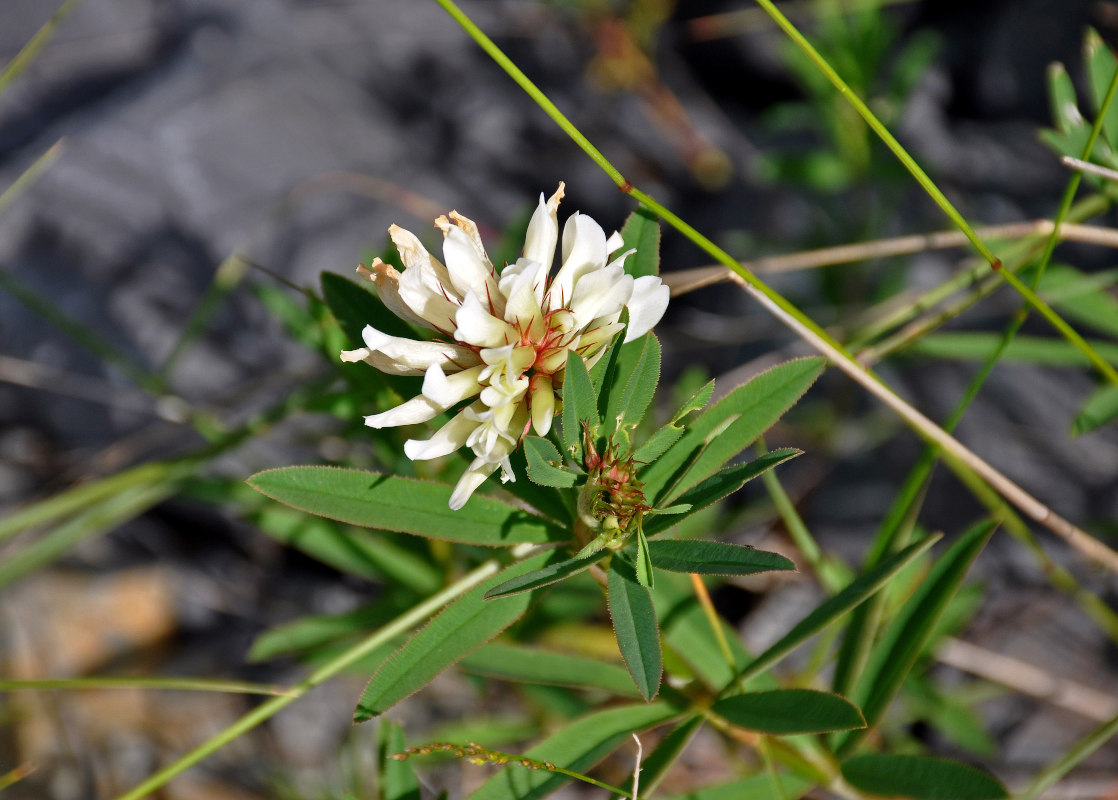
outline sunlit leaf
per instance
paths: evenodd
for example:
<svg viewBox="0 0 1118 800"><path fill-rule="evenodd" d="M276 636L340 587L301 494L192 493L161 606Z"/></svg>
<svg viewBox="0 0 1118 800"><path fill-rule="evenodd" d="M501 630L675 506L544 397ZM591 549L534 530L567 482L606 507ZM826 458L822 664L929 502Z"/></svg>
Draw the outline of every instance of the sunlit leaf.
<svg viewBox="0 0 1118 800"><path fill-rule="evenodd" d="M580 477L578 473L565 466L562 458L552 442L541 437L527 436L523 441L528 477L534 482L543 486L559 488L570 488L576 485Z"/></svg>
<svg viewBox="0 0 1118 800"><path fill-rule="evenodd" d="M778 554L745 546L706 540L666 540L660 539L648 543L649 554L654 565L659 568L675 572L717 575L745 575L777 570L796 570L795 563Z"/></svg>
<svg viewBox="0 0 1118 800"><path fill-rule="evenodd" d="M263 494L292 507L317 515L361 526L404 532L435 539L491 546L509 546L523 542L537 543L567 540L570 535L563 527L492 497L475 494L460 511L451 510L448 504L453 488L449 485L356 470L313 466L295 466L263 471L249 478L248 483Z"/></svg>
<svg viewBox="0 0 1118 800"><path fill-rule="evenodd" d="M662 670L659 630L654 607L648 589L639 582L633 568L618 555L611 559L608 575L608 605L619 648L636 686L646 700L650 700L658 693Z"/></svg>

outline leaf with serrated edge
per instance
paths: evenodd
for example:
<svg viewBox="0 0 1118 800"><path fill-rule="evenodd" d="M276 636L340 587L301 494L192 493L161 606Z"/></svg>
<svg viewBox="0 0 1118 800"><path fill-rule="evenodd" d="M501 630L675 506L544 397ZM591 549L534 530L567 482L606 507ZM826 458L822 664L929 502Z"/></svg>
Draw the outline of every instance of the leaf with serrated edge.
<svg viewBox="0 0 1118 800"><path fill-rule="evenodd" d="M372 677L354 713L354 722L360 722L373 718L425 686L438 674L499 634L526 612L537 596L534 592L514 595L497 602L486 602L483 597L487 591L515 576L541 568L556 557L556 553L542 553L517 563L453 601L391 656Z"/></svg>
<svg viewBox="0 0 1118 800"><path fill-rule="evenodd" d="M747 546L704 540L661 540L648 542L648 552L654 566L673 572L730 576L754 574L769 571L793 571L797 568L792 561L776 553L760 550Z"/></svg>
<svg viewBox="0 0 1118 800"><path fill-rule="evenodd" d="M638 525L636 533L636 562L635 566L638 582L643 586L650 589L654 586L653 564L649 555L649 545L641 528Z"/></svg>
<svg viewBox="0 0 1118 800"><path fill-rule="evenodd" d="M650 701L658 692L661 677L662 665L658 626L654 607L648 589L640 584L632 567L618 555L611 559L608 574L608 605L619 648L636 685L645 699Z"/></svg>
<svg viewBox="0 0 1118 800"><path fill-rule="evenodd" d="M660 251L660 226L657 216L645 206L639 206L627 219L621 231L625 250L633 249L637 251L627 257L625 264L625 272L635 277L650 275L654 276L659 274Z"/></svg>
<svg viewBox="0 0 1118 800"><path fill-rule="evenodd" d="M677 524L680 520L717 502L740 489L749 481L781 463L799 455L802 451L786 448L769 452L750 462L725 468L685 493L674 498L673 505L688 505L689 509L676 515L652 516L644 526L647 534L651 536L666 530Z"/></svg>
<svg viewBox="0 0 1118 800"><path fill-rule="evenodd" d="M528 436L523 441L529 479L540 485L558 488L570 488L576 485L579 479L579 474L563 466L563 460L555 446L548 440L538 437Z"/></svg>
<svg viewBox="0 0 1118 800"><path fill-rule="evenodd" d="M712 706L711 711L739 727L776 735L787 735L841 731L865 727L865 721L857 707L839 695L805 689L780 689L770 691L741 694L719 700Z"/></svg>
<svg viewBox="0 0 1118 800"><path fill-rule="evenodd" d="M903 797L915 800L999 800L1010 796L1004 785L989 773L956 761L915 755L865 754L845 759L840 766L844 780L857 789L876 796Z"/></svg>
<svg viewBox="0 0 1118 800"><path fill-rule="evenodd" d="M631 704L596 712L575 721L525 752L523 756L538 761L551 762L568 770L584 773L622 744L631 743L631 734L668 722L680 712L663 702L650 703ZM500 770L466 800L536 800L549 794L569 780L567 776L539 770L530 770L512 766Z"/></svg>
<svg viewBox="0 0 1118 800"><path fill-rule="evenodd" d="M485 595L486 601L505 597L549 585L585 571L605 555L600 553L596 553L589 556L562 561L515 577L492 588Z"/></svg>
<svg viewBox="0 0 1118 800"><path fill-rule="evenodd" d="M599 424L597 408L597 396L583 360L573 349L568 354L562 390L563 412L562 410L563 438L567 451L566 455L579 464L582 460L582 422L586 421L593 432Z"/></svg>
<svg viewBox="0 0 1118 800"><path fill-rule="evenodd" d="M753 442L783 415L810 387L825 366L825 359L809 358L786 362L756 376L747 383L735 389L720 401L687 425L685 433L668 451L642 471L640 477L645 483L645 496L659 502L661 492L677 478L677 472L687 466L686 480L677 488L685 490L714 474L723 464ZM693 462L689 461L703 446L710 433L735 414L738 418L717 438L706 443L706 450Z"/></svg>
<svg viewBox="0 0 1118 800"><path fill-rule="evenodd" d="M263 471L248 478L249 485L266 496L299 510L359 526L404 532L429 538L488 546L511 546L522 542L539 543L566 541L571 536L563 527L492 497L475 494L461 510L450 510L448 503L454 488L450 485L337 467L295 466Z"/></svg>
<svg viewBox="0 0 1118 800"><path fill-rule="evenodd" d="M661 356L659 342L653 334L649 333L638 339L623 345L616 366L603 419L603 436L607 436L615 431L639 424L652 400L659 380Z"/></svg>

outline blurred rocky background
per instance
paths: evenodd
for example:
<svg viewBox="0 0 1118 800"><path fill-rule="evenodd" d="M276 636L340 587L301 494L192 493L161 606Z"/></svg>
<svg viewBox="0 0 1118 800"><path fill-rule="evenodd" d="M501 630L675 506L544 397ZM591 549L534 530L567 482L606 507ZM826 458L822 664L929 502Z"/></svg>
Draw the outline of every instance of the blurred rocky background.
<svg viewBox="0 0 1118 800"><path fill-rule="evenodd" d="M0 94L0 191L53 147L50 163L0 216L0 513L99 475L201 447L195 414L232 426L316 378L322 362L292 339L249 283L315 288L322 270L345 274L385 246L392 222L422 233L450 207L476 219L491 240L528 213L538 193L567 182L565 210L589 213L607 226L620 226L631 204L433 1L86 0L71 4L44 51ZM503 2L466 3L465 8L629 179L744 259L950 226L874 141L844 142L842 114L806 85L784 38L759 10L743 2ZM376 590L302 557L205 503L173 498L2 590L3 672L18 677L159 672L290 682L303 673L291 663L246 666L245 655L258 632L302 614L348 611ZM861 34L867 86L894 130L970 219L991 224L1053 215L1068 175L1036 133L1050 124L1044 81L1048 63L1061 60L1080 84L1082 33L1091 24L1109 41L1118 29L1118 4L1093 0L916 0L887 4L878 30ZM8 695L0 738L0 773L30 761L40 770L10 790L12 797L111 797L230 722L253 702L234 695L128 692ZM960 429L960 439L1064 515L1102 533L1118 529L1118 438L1112 428L1072 441L1065 432L1093 382L1085 371L1001 365ZM832 416L797 444L809 452L783 475L813 531L828 548L858 558L920 447L899 423L837 374L819 387ZM327 686L165 790L166 798L327 797L332 780L372 746L372 735L347 723L360 680ZM1097 687L1114 686L1114 651L1004 536L978 564L990 594L978 617L983 646ZM668 379L697 364L727 384L805 348L743 294L722 284L676 300L660 330ZM773 277L776 285L824 324L840 326L888 285L931 286L951 273L965 254L948 251L866 265ZM987 705L987 724L1006 778L1030 773L1096 723L1079 714L1011 696ZM333 458L327 422L296 420L221 457L214 469L244 477L266 466ZM945 418L975 365L926 359L886 361L884 375L930 417ZM5 0L0 7L0 62L11 60L58 8L42 0ZM952 478L941 476L932 487L925 524L957 533L980 509ZM768 596L764 615L739 613L750 637L797 619L813 600L807 583ZM421 727L453 715L460 688L449 677L405 712ZM680 236L664 232L664 271L710 263ZM1005 295L979 307L971 324L999 331L1018 300ZM1067 246L1058 255L1088 271L1111 265L1110 252ZM795 17L808 31L827 29L802 2ZM1084 567L1041 533L1056 560Z"/></svg>

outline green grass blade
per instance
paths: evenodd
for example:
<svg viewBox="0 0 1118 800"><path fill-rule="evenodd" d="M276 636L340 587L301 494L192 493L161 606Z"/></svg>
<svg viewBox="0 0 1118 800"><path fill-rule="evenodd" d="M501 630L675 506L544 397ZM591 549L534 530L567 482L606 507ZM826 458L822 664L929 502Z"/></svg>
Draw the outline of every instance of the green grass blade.
<svg viewBox="0 0 1118 800"><path fill-rule="evenodd" d="M752 661L736 678L736 683L743 684L770 668L802 643L835 622L882 588L898 572L931 546L940 537L931 536L886 559L860 576L842 591L825 601L794 626L792 630Z"/></svg>
<svg viewBox="0 0 1118 800"><path fill-rule="evenodd" d="M868 724L867 731L879 721L934 632L936 624L960 586L971 566L996 528L996 523L987 521L974 526L961 536L935 564L925 580L899 613L874 651L864 674L855 689L853 699L859 702ZM848 735L838 743L837 753L848 754L865 735L865 731Z"/></svg>
<svg viewBox="0 0 1118 800"><path fill-rule="evenodd" d="M0 72L0 96L13 81L32 63L54 34L58 26L73 10L80 0L65 0L52 16L21 49L11 61Z"/></svg>

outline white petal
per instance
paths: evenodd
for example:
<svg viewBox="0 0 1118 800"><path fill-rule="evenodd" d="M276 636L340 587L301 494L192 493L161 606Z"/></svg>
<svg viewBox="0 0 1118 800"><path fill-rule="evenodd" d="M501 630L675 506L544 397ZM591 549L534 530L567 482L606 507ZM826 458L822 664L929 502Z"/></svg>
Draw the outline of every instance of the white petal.
<svg viewBox="0 0 1118 800"><path fill-rule="evenodd" d="M620 232L614 231L608 239L606 243L607 252L612 253L624 246L624 240ZM630 252L636 252L634 250Z"/></svg>
<svg viewBox="0 0 1118 800"><path fill-rule="evenodd" d="M596 349L609 342L620 333L623 327L618 320L619 314L614 314L594 320L580 337L577 347L580 354L587 359L588 370L592 365L590 356L600 352L604 352L604 348L600 351Z"/></svg>
<svg viewBox="0 0 1118 800"><path fill-rule="evenodd" d="M479 359L473 351L461 346L447 343L411 340L392 336L367 325L361 332L369 353L361 359L384 372L392 374L422 374L433 364L442 364L449 370L455 371L476 365ZM343 359L363 351L346 351Z"/></svg>
<svg viewBox="0 0 1118 800"><path fill-rule="evenodd" d="M445 216L436 221L442 227L444 235L443 253L450 280L461 297L472 291L479 297L499 305L498 301L503 301L492 273L492 268L483 250L480 254L475 244L465 232L447 222Z"/></svg>
<svg viewBox="0 0 1118 800"><path fill-rule="evenodd" d="M439 330L447 332L453 329L453 317L461 296L453 286L446 268L436 259L432 258L414 234L393 224L388 231L406 267L399 280L399 293L401 301L410 308L412 312Z"/></svg>
<svg viewBox="0 0 1118 800"><path fill-rule="evenodd" d="M434 434L430 439L424 440L412 439L405 442L404 449L408 458L414 461L434 459L448 455L464 445L468 436L481 424L464 410L456 415Z"/></svg>
<svg viewBox="0 0 1118 800"><path fill-rule="evenodd" d="M387 411L378 414L365 417L365 425L374 428L384 428L415 424L429 421L447 408L433 402L421 394Z"/></svg>
<svg viewBox="0 0 1118 800"><path fill-rule="evenodd" d="M659 322L666 310L669 301L670 291L668 286L664 285L658 276L642 276L634 282L632 295L627 305L629 312L629 322L624 341L628 342L645 334Z"/></svg>
<svg viewBox="0 0 1118 800"><path fill-rule="evenodd" d="M567 306L570 301L573 287L581 276L605 266L608 254L606 250L606 238L603 230L592 218L576 213L565 222L563 233L563 264L553 279L548 296L548 309L554 309Z"/></svg>
<svg viewBox="0 0 1118 800"><path fill-rule="evenodd" d="M583 327L596 318L619 312L629 300L633 292L634 279L624 273L621 265L614 264L582 276L575 285L571 301L569 306L575 317L575 328Z"/></svg>
<svg viewBox="0 0 1118 800"><path fill-rule="evenodd" d="M555 250L558 238L557 210L564 193L565 185L561 182L556 192L545 204L543 195L541 192L538 205L528 225L523 253L524 258L543 264L549 273L554 262Z"/></svg>
<svg viewBox="0 0 1118 800"><path fill-rule="evenodd" d="M458 510L462 508L475 491L497 467L499 463L492 463L486 462L481 459L475 459L468 470L461 476L456 485L449 502L449 507L453 510Z"/></svg>
<svg viewBox="0 0 1118 800"><path fill-rule="evenodd" d="M534 341L543 335L545 325L540 304L546 276L543 264L522 258L516 264L509 267L501 274L500 289L507 299L504 316L505 320L521 331L526 331Z"/></svg>
<svg viewBox="0 0 1118 800"><path fill-rule="evenodd" d="M477 379L484 367L479 365L447 377L440 364L433 364L426 370L421 393L434 402L448 408L471 396L478 394L482 389Z"/></svg>
<svg viewBox="0 0 1118 800"><path fill-rule="evenodd" d="M369 267L360 266L357 271L373 282L376 288L377 295L389 310L398 317L412 324L424 327L434 327L432 322L422 317L411 308L402 298L400 292L400 280L402 275L393 267L376 258Z"/></svg>
<svg viewBox="0 0 1118 800"><path fill-rule="evenodd" d="M455 339L479 347L499 347L515 341L518 337L516 331L503 320L495 317L472 290L466 296L455 316L456 329L454 335Z"/></svg>

